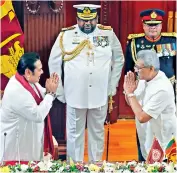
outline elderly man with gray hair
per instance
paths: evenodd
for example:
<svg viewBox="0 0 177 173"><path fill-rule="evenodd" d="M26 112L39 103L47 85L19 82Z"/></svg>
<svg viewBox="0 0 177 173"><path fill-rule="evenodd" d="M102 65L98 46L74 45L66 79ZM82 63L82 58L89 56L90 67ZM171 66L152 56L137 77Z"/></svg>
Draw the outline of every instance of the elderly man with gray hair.
<svg viewBox="0 0 177 173"><path fill-rule="evenodd" d="M127 102L131 107L135 115L137 131L140 144L140 148L142 153L143 158L146 159L150 149L153 142L154 135L158 140L164 151L173 134L176 137L177 118L175 114L176 110L175 104L175 100L173 87L169 80L164 73L160 70L159 59L154 51L150 50L140 50L137 55L138 59L134 67L137 74L138 79L137 81L133 72L129 72L125 75L124 84L124 89L125 97Z"/></svg>

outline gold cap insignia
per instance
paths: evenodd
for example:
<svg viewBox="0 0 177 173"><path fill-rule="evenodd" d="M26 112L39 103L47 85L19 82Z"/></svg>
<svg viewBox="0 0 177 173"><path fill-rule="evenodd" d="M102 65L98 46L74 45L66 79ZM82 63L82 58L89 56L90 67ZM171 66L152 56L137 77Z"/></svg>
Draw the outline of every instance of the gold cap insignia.
<svg viewBox="0 0 177 173"><path fill-rule="evenodd" d="M86 7L85 7L83 11L83 14L90 14L91 12L90 8Z"/></svg>
<svg viewBox="0 0 177 173"><path fill-rule="evenodd" d="M157 16L158 15L154 12L152 12L150 16L151 16L152 19L155 19Z"/></svg>

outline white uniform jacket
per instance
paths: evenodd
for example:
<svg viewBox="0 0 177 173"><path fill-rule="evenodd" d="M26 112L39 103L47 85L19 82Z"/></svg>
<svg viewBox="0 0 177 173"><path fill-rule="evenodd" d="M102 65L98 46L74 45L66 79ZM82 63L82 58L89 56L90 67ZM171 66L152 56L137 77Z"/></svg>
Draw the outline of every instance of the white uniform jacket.
<svg viewBox="0 0 177 173"><path fill-rule="evenodd" d="M121 75L122 68L124 63L124 58L121 46L119 41L112 29L110 30L104 30L97 27L92 33L88 34L83 33L79 28L78 25L74 25L75 29L64 31L63 40L63 46L66 52L71 51L84 40L88 39L91 43L91 48L85 46L80 53L73 59L69 61L65 61L64 66L64 90L62 83L59 83L59 87L57 91L58 99L62 102L66 101L69 106L77 108L97 108L102 106L106 104L109 95L116 95L116 88ZM59 45L60 39L62 32L61 32L56 40L51 52L49 60L49 67L50 73L57 72L61 77L62 52ZM67 54L64 58L68 58Z"/></svg>

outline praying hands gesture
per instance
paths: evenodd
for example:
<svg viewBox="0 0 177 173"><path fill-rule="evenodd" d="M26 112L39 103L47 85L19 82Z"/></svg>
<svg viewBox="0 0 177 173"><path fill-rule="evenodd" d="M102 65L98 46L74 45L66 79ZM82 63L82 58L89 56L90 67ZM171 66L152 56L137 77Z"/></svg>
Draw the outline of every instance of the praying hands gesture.
<svg viewBox="0 0 177 173"><path fill-rule="evenodd" d="M129 73L128 71L126 76L125 74L123 87L126 94L134 93L135 89L136 91L137 85L137 81L135 80L135 76L133 72L129 71Z"/></svg>
<svg viewBox="0 0 177 173"><path fill-rule="evenodd" d="M57 73L52 73L51 77L46 80L46 84L45 85L47 94L48 93L56 93L57 88L59 83L59 77Z"/></svg>

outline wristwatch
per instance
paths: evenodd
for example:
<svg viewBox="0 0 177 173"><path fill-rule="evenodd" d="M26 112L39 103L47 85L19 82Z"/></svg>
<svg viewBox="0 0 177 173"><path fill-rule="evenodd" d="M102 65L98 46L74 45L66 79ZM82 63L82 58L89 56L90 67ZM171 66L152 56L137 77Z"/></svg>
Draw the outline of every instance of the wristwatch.
<svg viewBox="0 0 177 173"><path fill-rule="evenodd" d="M52 95L55 99L56 95L57 94L50 92L48 93L46 93Z"/></svg>
<svg viewBox="0 0 177 173"><path fill-rule="evenodd" d="M128 93L130 94L126 94L128 98L135 96L135 94L133 93Z"/></svg>
<svg viewBox="0 0 177 173"><path fill-rule="evenodd" d="M124 91L123 90L123 94L127 96L129 98L137 95L133 94L135 93L130 93L128 94Z"/></svg>

